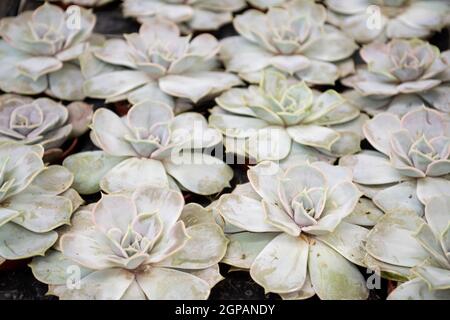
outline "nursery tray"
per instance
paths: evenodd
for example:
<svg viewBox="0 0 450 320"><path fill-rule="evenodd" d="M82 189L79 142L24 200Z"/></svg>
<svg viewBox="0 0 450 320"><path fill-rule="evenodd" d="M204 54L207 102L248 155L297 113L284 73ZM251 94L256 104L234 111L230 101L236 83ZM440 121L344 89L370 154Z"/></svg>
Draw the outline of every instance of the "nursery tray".
<svg viewBox="0 0 450 320"><path fill-rule="evenodd" d="M51 296L46 296L47 286L34 278L29 268L25 265L11 270L0 270L0 300L9 299L19 300L23 299L32 300L57 299ZM252 280L247 272L235 271L229 272L229 266L221 265L221 271L223 275L227 274L226 279L222 281L212 289L210 299L280 299L277 294L265 294L263 289ZM124 18L121 11L120 2L116 1L100 8L93 10L97 16L96 32L111 36L138 31L140 25L132 19ZM0 17L17 15L19 10L31 10L36 8L43 2L36 0L27 0L20 5L21 1L15 0L0 0ZM72 148L71 153L97 149L86 134L78 139L77 144ZM448 48L449 37L447 29L431 38L431 42L442 49ZM233 166L235 176L232 182L233 186L247 181L244 164ZM104 105L103 101L87 99L87 103L91 103L96 107L106 107L122 114L127 112L126 106L117 104ZM218 197L204 197L187 193L185 197L186 202L196 202L205 206ZM369 299L377 300L386 298L388 284L384 282L381 290L372 290ZM216 37L221 38L236 34L231 24L225 26L213 33ZM208 116L208 109L215 105L213 101L195 108L198 113ZM101 195L97 194L84 198L89 203L99 199ZM333 88L340 92L343 88L342 84L338 83ZM368 145L364 147L368 149Z"/></svg>

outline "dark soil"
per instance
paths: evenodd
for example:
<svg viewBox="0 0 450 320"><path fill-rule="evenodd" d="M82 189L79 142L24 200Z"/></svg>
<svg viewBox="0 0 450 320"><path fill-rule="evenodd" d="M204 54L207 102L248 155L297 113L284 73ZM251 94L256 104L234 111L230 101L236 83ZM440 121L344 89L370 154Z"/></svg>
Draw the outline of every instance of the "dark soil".
<svg viewBox="0 0 450 320"><path fill-rule="evenodd" d="M43 300L56 299L55 297L46 295L47 286L36 280L28 267L24 265L23 267L7 271L7 270L0 271L0 300ZM212 289L210 299L218 300L227 299L245 300L281 299L277 294L265 294L263 289L252 280L247 272L229 272L229 266L221 265L221 274L227 278ZM123 33L137 32L140 25L133 20L124 18L121 11L120 2L115 2L94 10L97 16L96 32L109 35L119 35ZM0 0L0 17L16 15L19 9L19 0ZM446 50L449 46L449 35L447 30L432 37L431 42L436 45L442 50ZM184 195L187 202L195 202L206 206L220 195L204 197L188 193ZM80 137L74 152L88 151L96 149L87 135ZM232 182L232 186L246 181L246 165L234 165L235 176ZM383 279L381 289L377 290L372 290L369 299L374 300L385 299L387 294L387 283ZM221 38L236 34L232 26L228 25L213 33L216 37ZM207 116L209 108L214 107L214 101L198 105L195 111ZM21 10L31 10L43 3L37 0L26 0ZM117 110L117 105L106 105L100 100L88 100L88 102L94 104L96 108L105 107ZM97 201L101 196L97 194L83 198L89 203ZM339 91L345 90L339 83L333 88ZM223 193L231 192L231 188L223 191ZM365 271L361 270L363 275L366 275ZM122 105L120 110L124 110Z"/></svg>
<svg viewBox="0 0 450 320"><path fill-rule="evenodd" d="M55 297L45 296L48 286L36 280L31 273L29 268L11 271L0 271L0 300L41 300L56 299Z"/></svg>

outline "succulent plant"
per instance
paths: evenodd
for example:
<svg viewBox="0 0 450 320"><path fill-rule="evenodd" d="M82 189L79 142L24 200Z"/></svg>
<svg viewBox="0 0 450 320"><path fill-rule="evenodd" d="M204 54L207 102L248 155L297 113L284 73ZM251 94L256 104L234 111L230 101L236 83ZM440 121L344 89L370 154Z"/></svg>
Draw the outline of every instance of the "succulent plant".
<svg viewBox="0 0 450 320"><path fill-rule="evenodd" d="M355 209L361 194L351 180L350 170L320 162L290 166L286 171L273 162L264 161L248 170L249 184L241 185L238 193L222 195L216 205L216 209L228 225L234 227L235 233L227 235L231 241L223 262L244 269L249 269L253 280L264 287L265 291L277 293L286 299L305 299L317 295L322 299L367 299L368 291L364 278L353 263L364 266L362 260L364 256L363 243L368 232L367 228L345 221Z"/></svg>
<svg viewBox="0 0 450 320"><path fill-rule="evenodd" d="M80 71L77 58L85 50L96 21L96 17L91 11L78 7L72 7L65 12L57 6L45 3L34 11L27 11L15 17L9 17L1 19L0 26L0 72L0 89L8 93L15 93L31 95L38 94L45 92L51 96L65 100L83 100L85 96L83 90L84 79Z"/></svg>
<svg viewBox="0 0 450 320"><path fill-rule="evenodd" d="M289 161L293 158L297 159L302 156L306 159L329 160L336 156L358 152L360 148L360 142L363 138L361 127L367 117L360 115L359 109L350 104L334 90L329 90L323 93L313 91L303 82L293 79L288 79L281 73L271 70L266 70L259 86L252 85L247 88L233 88L226 92L215 100L220 107L213 108L209 120L210 125L221 131L225 136L225 145L228 151L250 158L257 162L264 160L284 160Z"/></svg>
<svg viewBox="0 0 450 320"><path fill-rule="evenodd" d="M50 285L48 292L62 299L207 299L211 287L222 279L218 271L218 263L224 256L228 242L221 229L208 211L196 204L185 205L182 195L178 192L162 188L143 187L138 189L131 195L118 194L102 196L101 200L90 210L80 210L74 218L73 227L61 236L59 251L53 251L45 257L34 259L31 265L33 272L37 279ZM67 287L68 275L67 271L68 266L79 267L80 273L79 290L74 290Z"/></svg>
<svg viewBox="0 0 450 320"><path fill-rule="evenodd" d="M394 210L383 216L369 233L366 246L368 263L375 269L379 270L383 276L396 280L407 281L400 285L389 295L388 299L407 299L422 300L443 299L450 300L450 198L448 192L446 196L432 197L426 204L424 217L420 218L416 213L412 212Z"/></svg>
<svg viewBox="0 0 450 320"><path fill-rule="evenodd" d="M60 148L67 139L71 137L77 137L86 132L91 121L93 112L92 106L81 102L73 102L66 107L59 103L47 98L42 98L34 99L10 94L0 95L0 141L15 141L27 144L40 144L44 147L46 155L63 152Z"/></svg>
<svg viewBox="0 0 450 320"><path fill-rule="evenodd" d="M423 206L431 197L450 194L450 133L449 118L444 114L432 109L423 107L409 112L401 118L391 113L380 113L366 123L363 130L368 141L377 151L364 151L355 155L345 156L340 159L340 164L351 168L353 172L353 181L359 184L364 193L386 212L397 210L413 211L419 214L423 211Z"/></svg>
<svg viewBox="0 0 450 320"><path fill-rule="evenodd" d="M126 192L132 191L139 186L147 185L156 186L170 186L177 189L177 181L183 188L195 193L206 195L216 193L228 186L233 174L232 169L221 160L201 151L205 148L211 148L221 143L222 139L220 132L207 126L207 122L201 114L187 112L174 117L171 108L160 103L152 102L143 102L132 107L126 116L122 119L110 110L102 108L96 111L93 118L91 138L93 142L104 151L83 152L73 155L65 159L64 165L75 174L74 187L82 194L94 193L101 189L107 193Z"/></svg>
<svg viewBox="0 0 450 320"><path fill-rule="evenodd" d="M61 2L65 4L73 4L86 7L96 7L104 5L114 1L116 0L47 0L45 1L56 2Z"/></svg>
<svg viewBox="0 0 450 320"><path fill-rule="evenodd" d="M444 112L450 112L450 51L440 52L438 48L424 41L416 39L410 40L403 40L395 39L386 44L374 43L367 45L361 49L360 54L367 66L358 69L355 75L343 80L344 84L355 89L346 96L359 105L367 112L374 113L387 110L398 114L404 114L412 107L419 106L424 103Z"/></svg>
<svg viewBox="0 0 450 320"><path fill-rule="evenodd" d="M383 41L390 38L424 38L441 29L447 24L448 15L450 14L450 3L445 0L354 0L347 1L334 0L325 0L325 3L329 9L329 21L338 26L357 41L363 43L368 43L376 40Z"/></svg>
<svg viewBox="0 0 450 320"><path fill-rule="evenodd" d="M244 8L246 4L244 0L190 0L186 1L180 0L124 0L123 6L125 16L137 18L139 22L143 23L153 16L160 16L181 25L182 29L191 30L212 30L217 29L223 25L232 21L232 13Z"/></svg>
<svg viewBox="0 0 450 320"><path fill-rule="evenodd" d="M262 70L269 67L273 67L285 73L293 76L312 84L333 84L340 76L344 76L348 72L336 64L349 59L357 47L353 40L333 26L325 24L327 9L311 0L297 0L288 2L281 7L271 7L266 14L254 9L248 10L235 18L233 24L240 35L223 39L220 54L228 71L235 72L242 78L249 82L259 82ZM342 65L347 66L347 62Z"/></svg>
<svg viewBox="0 0 450 320"><path fill-rule="evenodd" d="M217 70L218 65L216 54L219 49L219 42L211 34L202 34L191 40L191 36L181 36L178 26L170 21L159 18L153 18L140 27L139 33L125 35L125 39L111 39L106 41L102 47L93 49L93 53L81 61L82 70L87 79L84 86L86 94L91 97L117 101L127 99L132 103L136 103L151 99L161 101L173 105L173 97L189 99L194 102L219 94L223 91L241 83L237 76Z"/></svg>
<svg viewBox="0 0 450 320"><path fill-rule="evenodd" d="M39 145L29 146L13 142L0 142L0 180L2 185L0 195L0 260L16 260L44 254L57 240L58 236L55 229L69 222L72 213L83 201L76 192L70 188L73 180L72 174L64 167L55 165L46 167L42 160L44 149Z"/></svg>

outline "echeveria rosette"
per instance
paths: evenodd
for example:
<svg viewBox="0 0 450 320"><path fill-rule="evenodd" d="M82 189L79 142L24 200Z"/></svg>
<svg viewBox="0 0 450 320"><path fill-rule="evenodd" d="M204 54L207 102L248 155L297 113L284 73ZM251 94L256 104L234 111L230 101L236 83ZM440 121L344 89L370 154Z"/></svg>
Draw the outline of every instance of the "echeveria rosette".
<svg viewBox="0 0 450 320"><path fill-rule="evenodd" d="M380 113L366 123L363 129L367 139L377 151L364 151L355 155L345 156L340 159L340 164L351 168L353 172L353 181L359 184L364 193L386 212L397 210L411 211L420 214L423 210L423 205L432 197L441 195L450 194L450 129L448 116L433 109L423 107L409 112L401 118L391 113Z"/></svg>
<svg viewBox="0 0 450 320"><path fill-rule="evenodd" d="M378 222L368 235L366 246L368 262L374 270L379 270L384 277L403 282L389 295L387 299L416 300L450 300L450 198L448 192L446 196L432 197L426 204L423 219L412 212L395 210L387 213Z"/></svg>
<svg viewBox="0 0 450 320"><path fill-rule="evenodd" d="M112 195L103 195L100 201L91 209L79 210L73 220L73 227L65 232L61 237L59 251L53 251L45 257L34 259L31 265L33 272L37 279L49 285L49 293L57 296L62 299L104 299L108 300L129 299L137 300L144 299L160 300L167 299L206 299L212 287L222 279L218 271L218 263L225 254L228 241L210 213L197 204L189 204L185 206L183 196L178 192L162 188L143 187L138 189L131 195L118 194ZM79 290L73 290L65 286L68 280L67 267L71 265L80 267L81 280Z"/></svg>
<svg viewBox="0 0 450 320"><path fill-rule="evenodd" d="M438 48L424 41L418 39L406 40L395 39L386 44L380 43L374 43L364 46L359 53L367 66L359 68L354 76L342 80L345 85L356 89L347 93L345 95L367 112L372 114L382 111L386 111L402 115L410 110L425 103L429 106L444 112L450 112L450 51L440 52Z"/></svg>
<svg viewBox="0 0 450 320"><path fill-rule="evenodd" d="M334 90L329 90L323 93L313 91L303 82L293 79L288 79L281 73L267 69L259 86L252 85L247 88L233 88L221 95L216 100L219 106L212 109L209 119L210 125L220 130L225 136L224 142L228 152L235 153L249 158L257 162L265 160L284 160L289 163L291 159L302 157L306 160L323 160L332 161L335 157L360 151L360 142L363 138L361 127L367 117L360 114L359 109L350 104Z"/></svg>
<svg viewBox="0 0 450 320"><path fill-rule="evenodd" d="M329 9L329 21L339 27L357 41L361 43L368 43L376 40L381 42L387 39L398 38L424 38L441 29L446 26L448 17L450 13L450 5L448 1L444 0L354 0L347 1L334 0L325 0L325 3Z"/></svg>
<svg viewBox="0 0 450 320"><path fill-rule="evenodd" d="M45 3L34 11L27 11L15 17L2 18L0 25L0 71L0 87L4 92L31 95L44 93L62 100L83 100L85 96L83 90L84 79L81 73L78 63L78 56L85 50L96 21L96 17L91 11L78 7L79 18L73 17L74 13L65 12L57 6Z"/></svg>
<svg viewBox="0 0 450 320"><path fill-rule="evenodd" d="M267 68L272 67L312 84L334 84L338 78L345 75L349 71L337 66L350 58L357 47L353 40L333 26L326 24L326 9L321 5L309 0L296 0L287 3L281 7L271 7L266 14L253 8L235 17L233 24L240 35L223 39L220 54L228 71L238 73L240 77L251 83L259 82L261 77L261 71Z"/></svg>
<svg viewBox="0 0 450 320"><path fill-rule="evenodd" d="M232 13L243 9L246 5L245 0L187 0L189 1L179 0L124 0L123 7L125 16L137 18L139 22L143 23L154 16L159 16L179 24L182 29L193 30L214 30L219 28L223 25L232 21L233 17Z"/></svg>
<svg viewBox="0 0 450 320"><path fill-rule="evenodd" d="M85 7L98 7L112 2L116 0L47 0L45 1L54 2L61 2L65 4L73 4Z"/></svg>
<svg viewBox="0 0 450 320"><path fill-rule="evenodd" d="M223 91L241 83L238 77L219 70L216 56L219 49L219 43L215 37L209 34L202 34L192 39L191 36L181 36L179 28L173 22L159 18L153 18L140 27L139 33L128 34L124 35L125 39L111 39L106 41L103 46L92 49L92 54L81 61L82 70L87 80L84 85L85 93L91 97L116 101L128 99L133 104L148 100L158 100L173 106L175 98L181 98L188 99L194 102L215 96Z"/></svg>
<svg viewBox="0 0 450 320"><path fill-rule="evenodd" d="M72 213L83 201L75 191L70 188L73 180L73 175L65 168L57 165L46 167L42 160L44 149L39 145L29 146L12 142L0 142L0 180L1 184L0 201L0 260L16 260L41 255L57 241L58 235L55 229L69 222Z"/></svg>
<svg viewBox="0 0 450 320"><path fill-rule="evenodd" d="M361 195L357 188L351 181L351 175L348 169L330 165L324 162L292 166L285 170L274 163L265 161L249 169L248 176L251 184L241 185L239 192L221 196L215 208L226 222L230 244L223 262L244 269L249 269L253 280L264 287L265 291L277 293L286 299L305 299L317 295L322 299L367 299L368 292L364 278L353 263L364 266L363 260L364 256L363 243L368 232L366 228L344 221L354 210Z"/></svg>
<svg viewBox="0 0 450 320"><path fill-rule="evenodd" d="M221 160L206 153L201 149L214 147L222 142L222 136L220 132L208 127L206 120L203 116L197 113L185 113L175 116L169 106L158 103L144 102L131 107L126 117L121 118L111 111L103 108L96 111L93 118L91 139L103 151L94 151L75 154L65 159L64 165L75 174L75 180L74 187L82 194L95 193L101 189L107 193L128 192L144 185L177 187L176 180L185 190L204 195L217 193L228 186L233 174L232 169Z"/></svg>
<svg viewBox="0 0 450 320"><path fill-rule="evenodd" d="M15 141L27 144L40 144L44 147L46 156L63 153L60 148L67 139L78 137L87 131L92 118L93 111L92 106L82 102L73 102L66 107L59 103L47 98L42 98L34 99L17 95L5 94L0 97L0 141Z"/></svg>

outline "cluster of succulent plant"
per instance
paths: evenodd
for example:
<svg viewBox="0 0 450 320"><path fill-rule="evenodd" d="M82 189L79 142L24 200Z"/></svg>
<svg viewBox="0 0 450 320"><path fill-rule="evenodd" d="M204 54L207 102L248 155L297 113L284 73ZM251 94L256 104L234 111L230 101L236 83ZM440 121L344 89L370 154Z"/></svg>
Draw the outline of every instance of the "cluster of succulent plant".
<svg viewBox="0 0 450 320"><path fill-rule="evenodd" d="M208 299L212 288L232 271L244 271L258 286L285 299L367 299L370 293L369 278L370 273L389 280L394 290L386 291L386 299L450 299L450 49L429 37L450 25L450 2L443 0L336 0L124 0L117 3L124 16L134 18L135 32L114 36L95 33L96 9L112 0L51 0L33 10L0 20L0 263L33 258L29 265L35 278L48 285L48 293L62 299Z"/></svg>

